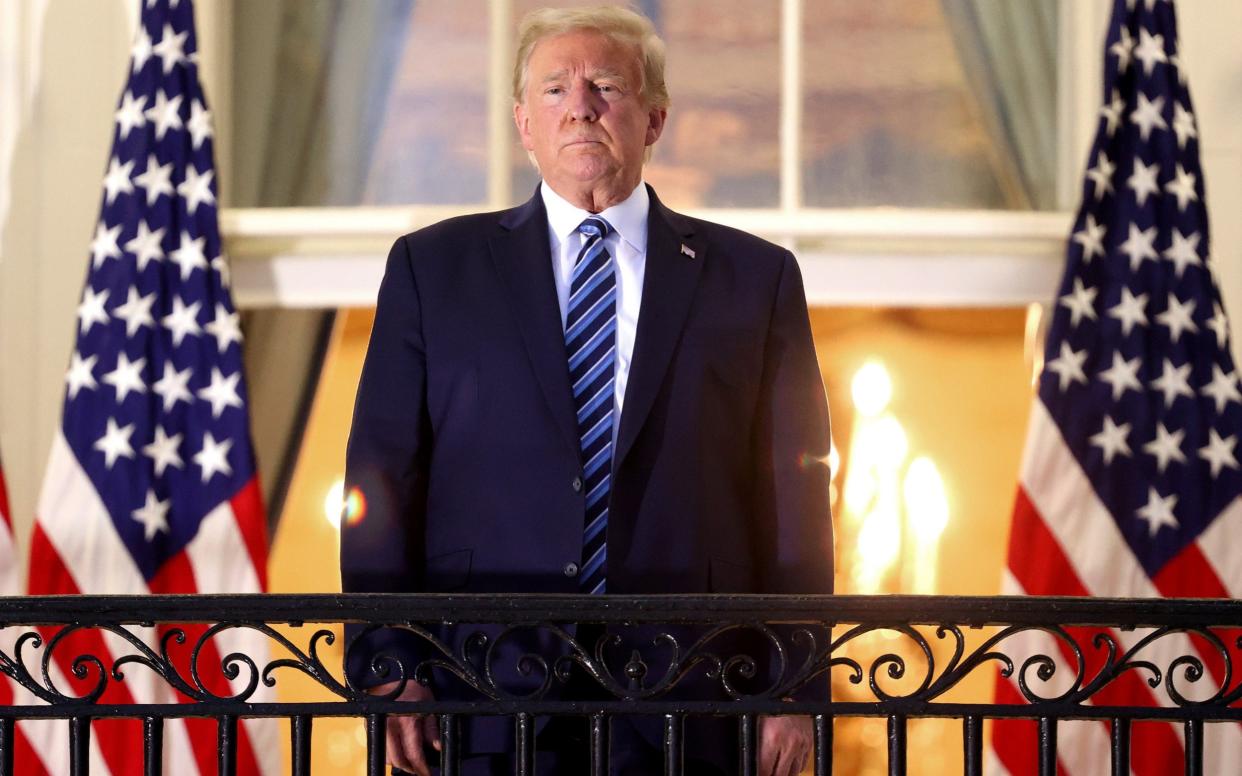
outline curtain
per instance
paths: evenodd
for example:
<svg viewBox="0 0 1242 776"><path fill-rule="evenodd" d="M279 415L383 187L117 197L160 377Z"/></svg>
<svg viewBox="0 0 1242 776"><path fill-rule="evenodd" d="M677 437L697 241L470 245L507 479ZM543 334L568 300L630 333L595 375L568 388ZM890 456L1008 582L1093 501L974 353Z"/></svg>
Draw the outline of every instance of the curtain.
<svg viewBox="0 0 1242 776"><path fill-rule="evenodd" d="M1048 210L1056 208L1056 121L1048 119L1055 114L1057 98L1057 0L941 0L959 55L960 61L995 150L994 164L1011 208Z"/></svg>
<svg viewBox="0 0 1242 776"><path fill-rule="evenodd" d="M413 0L369 0L363 3L340 0L281 0L267 3L239 5L235 25L238 43L233 77L238 136L246 136L251 155L262 153L260 158L239 159L236 204L246 206L324 206L361 204L372 156L414 4Z"/></svg>
<svg viewBox="0 0 1242 776"><path fill-rule="evenodd" d="M272 2L235 4L232 127L236 141L229 185L232 205L274 207L354 205L362 203L378 133L414 5L414 0L272 0ZM293 472L335 316L335 310L264 309L247 311L244 317L247 338L245 354L252 412L252 430L273 534Z"/></svg>

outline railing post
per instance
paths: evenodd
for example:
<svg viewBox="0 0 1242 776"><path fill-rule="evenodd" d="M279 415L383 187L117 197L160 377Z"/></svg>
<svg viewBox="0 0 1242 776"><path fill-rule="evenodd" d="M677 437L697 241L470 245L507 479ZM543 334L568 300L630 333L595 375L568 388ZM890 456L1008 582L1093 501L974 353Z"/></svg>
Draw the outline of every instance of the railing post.
<svg viewBox="0 0 1242 776"><path fill-rule="evenodd" d="M144 753L144 776L163 776L163 719L159 717L145 717L143 723Z"/></svg>
<svg viewBox="0 0 1242 776"><path fill-rule="evenodd" d="M307 715L298 715L291 718L291 770L294 776L309 776L311 763L312 722L313 718Z"/></svg>
<svg viewBox="0 0 1242 776"><path fill-rule="evenodd" d="M665 776L682 776L684 767L683 752L683 741L684 719L680 714L665 714L664 753L665 760L664 771Z"/></svg>
<svg viewBox="0 0 1242 776"><path fill-rule="evenodd" d="M831 776L833 765L833 719L832 715L818 714L813 717L814 757L814 776Z"/></svg>
<svg viewBox="0 0 1242 776"><path fill-rule="evenodd" d="M755 776L757 772L757 735L755 714L743 714L739 719L739 738L738 743L739 773L743 776Z"/></svg>
<svg viewBox="0 0 1242 776"><path fill-rule="evenodd" d="M1202 776L1204 755L1203 740L1204 724L1202 720L1186 720L1184 733L1185 741L1185 770L1186 776Z"/></svg>
<svg viewBox="0 0 1242 776"><path fill-rule="evenodd" d="M981 717L974 715L963 718L964 773L968 776L981 776L983 759L983 722Z"/></svg>
<svg viewBox="0 0 1242 776"><path fill-rule="evenodd" d="M458 717L454 714L444 714L439 717L439 732L441 744L440 755L440 776L460 776L460 742Z"/></svg>
<svg viewBox="0 0 1242 776"><path fill-rule="evenodd" d="M907 765L907 740L906 717L902 715L891 715L888 719L888 740L889 772L890 776L905 776Z"/></svg>
<svg viewBox="0 0 1242 776"><path fill-rule="evenodd" d="M591 715L589 725L590 746L591 776L608 776L610 752L609 728L610 718L602 712L598 712Z"/></svg>
<svg viewBox="0 0 1242 776"><path fill-rule="evenodd" d="M1040 717L1038 723L1038 770L1039 776L1057 776L1057 719L1048 717Z"/></svg>
<svg viewBox="0 0 1242 776"><path fill-rule="evenodd" d="M90 717L74 717L69 720L70 732L70 776L89 776Z"/></svg>
<svg viewBox="0 0 1242 776"><path fill-rule="evenodd" d="M218 776L235 776L237 769L237 732L238 718L233 715L224 715L218 718L218 766L217 770Z"/></svg>
<svg viewBox="0 0 1242 776"><path fill-rule="evenodd" d="M4 716L0 721L0 776L12 776L14 764L15 729L14 718Z"/></svg>
<svg viewBox="0 0 1242 776"><path fill-rule="evenodd" d="M384 776L386 761L386 714L371 714L366 717L367 759L367 776Z"/></svg>
<svg viewBox="0 0 1242 776"><path fill-rule="evenodd" d="M516 764L516 773L520 776L535 776L534 720L529 713L518 713L515 719L515 732L516 744L515 748Z"/></svg>
<svg viewBox="0 0 1242 776"><path fill-rule="evenodd" d="M1130 745L1131 724L1129 719L1121 718L1113 718L1111 726L1111 776L1131 776L1130 760L1131 743Z"/></svg>

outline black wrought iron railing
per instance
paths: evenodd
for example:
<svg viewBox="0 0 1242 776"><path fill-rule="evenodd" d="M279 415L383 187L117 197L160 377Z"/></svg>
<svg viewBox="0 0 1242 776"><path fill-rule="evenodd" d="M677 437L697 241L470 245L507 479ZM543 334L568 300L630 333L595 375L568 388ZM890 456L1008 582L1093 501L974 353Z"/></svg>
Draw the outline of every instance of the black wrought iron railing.
<svg viewBox="0 0 1242 776"><path fill-rule="evenodd" d="M118 717L142 720L145 773L165 773L164 721L193 716L216 721L218 773L236 773L239 719L288 718L293 774L310 773L312 721L321 717L356 717L365 720L368 774L383 773L386 717L412 713L440 715L442 774L456 774L464 727L481 718L502 718L519 774L533 773L539 752L538 721L550 717L581 717L590 736L581 773L607 773L610 719L645 718L658 726L663 773L682 774L686 748L694 746L685 723L698 718L725 719L735 738L726 771L755 774L758 720L764 715L810 715L814 747L810 768L817 776L833 773L833 728L850 716L887 720L889 773L905 773L909 719L958 718L965 774L982 773L984 719L1022 718L1036 721L1038 772L1056 774L1058 726L1069 719L1108 721L1113 773L1130 773L1132 723L1157 719L1181 725L1186 773L1203 773L1205 723L1242 721L1242 686L1232 668L1242 646L1242 605L1236 601L810 596L264 595L260 596L34 597L0 599L0 670L18 687L19 702L0 707L0 776L14 773L15 721L57 718L69 726L69 772L87 774L92 721ZM968 682L988 687L997 670L1015 683L1014 703L972 698L962 688ZM290 673L312 679L317 700L278 700L275 691ZM402 684L417 680L445 689L432 701L398 701ZM353 623L347 640L333 634L341 623ZM1150 697L1133 696L1136 681ZM382 683L387 695L364 688Z"/></svg>

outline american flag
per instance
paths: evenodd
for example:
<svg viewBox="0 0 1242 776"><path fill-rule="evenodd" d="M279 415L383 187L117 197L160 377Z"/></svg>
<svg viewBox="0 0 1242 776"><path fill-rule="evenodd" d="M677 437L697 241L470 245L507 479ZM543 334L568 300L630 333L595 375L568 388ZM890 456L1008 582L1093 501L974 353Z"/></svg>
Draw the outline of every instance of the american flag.
<svg viewBox="0 0 1242 776"><path fill-rule="evenodd" d="M264 516L249 435L238 314L232 303L218 226L212 119L201 85L191 0L144 0L114 124L112 147L103 184L101 212L89 248L89 268L77 316L76 344L67 373L62 425L54 438L31 543L30 594L93 593L115 594L261 592L265 587L266 545ZM91 772L118 775L142 772L142 733L138 721L97 722L91 740ZM216 772L216 725L206 719L168 725L165 734L165 761L176 774ZM275 773L280 766L273 722L248 720L239 728L239 772ZM117 658L125 645L107 635L85 633L55 653L53 680L62 688L86 686L69 675L69 661L81 652ZM126 670L124 683L112 682L104 702L168 703L179 698L149 671ZM220 656L236 651L251 654L262 666L266 647L256 635L232 630L213 639L199 666L220 666ZM50 723L34 744L52 773L67 773L67 726ZM229 692L228 679L211 671L207 685L216 693ZM182 661L203 627L190 627ZM159 633L147 628L140 632L153 644ZM234 691L248 679L243 670Z"/></svg>
<svg viewBox="0 0 1242 776"><path fill-rule="evenodd" d="M1198 131L1178 47L1173 0L1115 0L1105 51L1104 98L1058 298L1051 314L1044 366L1029 424L1010 542L1005 592L1050 595L1149 597L1242 597L1242 559L1235 547L1242 530L1242 478L1235 450L1242 427L1242 404L1226 320L1211 262ZM1108 773L1109 732L1103 723L1062 724L1058 744L1059 766L1071 776ZM1181 727L1152 722L1134 728L1132 772L1142 775L1180 772L1184 761ZM1000 721L992 734L998 765L1013 774L1035 773L1034 725ZM1209 726L1206 736L1206 769L1212 773L1235 772L1242 759L1242 733L1235 724ZM1164 690L1154 691L1132 670L1094 699L1096 703L1169 704ZM1143 655L1164 668L1176 654L1195 654L1199 646L1186 636L1165 637ZM1021 703L1015 677L998 681L998 701ZM1055 657L1059 646L1049 637L1029 636L1028 647ZM1198 650L1213 671L1204 681L1224 681L1212 654ZM1113 633L1127 647L1138 639L1134 633Z"/></svg>

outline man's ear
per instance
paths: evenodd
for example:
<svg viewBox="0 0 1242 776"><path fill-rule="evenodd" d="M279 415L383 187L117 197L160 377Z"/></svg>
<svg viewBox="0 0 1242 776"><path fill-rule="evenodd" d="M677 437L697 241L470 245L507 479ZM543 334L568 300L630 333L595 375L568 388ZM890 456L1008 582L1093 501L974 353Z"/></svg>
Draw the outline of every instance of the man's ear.
<svg viewBox="0 0 1242 776"><path fill-rule="evenodd" d="M529 118L525 110L524 105L520 102L515 102L513 109L513 118L522 143L523 148L528 151L534 150L530 141L529 124Z"/></svg>
<svg viewBox="0 0 1242 776"><path fill-rule="evenodd" d="M649 146L653 145L660 137L664 128L667 115L667 108L653 108L649 110L649 122L646 135L645 144Z"/></svg>

